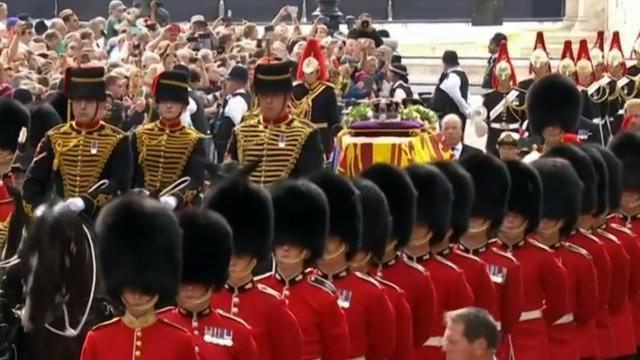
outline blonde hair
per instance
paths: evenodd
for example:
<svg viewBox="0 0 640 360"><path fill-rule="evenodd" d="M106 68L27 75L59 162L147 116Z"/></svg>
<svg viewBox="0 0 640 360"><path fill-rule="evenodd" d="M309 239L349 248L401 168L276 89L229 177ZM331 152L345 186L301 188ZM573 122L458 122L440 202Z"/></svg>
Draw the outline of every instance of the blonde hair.
<svg viewBox="0 0 640 360"><path fill-rule="evenodd" d="M629 99L625 104L624 108L625 114L630 108L640 107L640 99Z"/></svg>

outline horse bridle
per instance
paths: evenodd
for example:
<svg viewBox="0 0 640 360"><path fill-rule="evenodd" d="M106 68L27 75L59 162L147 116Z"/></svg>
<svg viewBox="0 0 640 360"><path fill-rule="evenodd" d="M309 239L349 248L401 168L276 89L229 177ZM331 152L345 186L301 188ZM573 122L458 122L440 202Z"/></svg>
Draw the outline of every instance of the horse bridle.
<svg viewBox="0 0 640 360"><path fill-rule="evenodd" d="M82 227L85 233L87 243L88 241L92 263L92 282L90 294L85 311L77 327L73 329L70 325L68 311L66 304L66 300L63 302L62 307L64 317L65 327L64 331L59 330L48 324L44 326L50 331L58 335L66 337L75 337L80 334L81 330L88 319L89 314L94 301L96 288L97 276L96 254L91 234L86 225L82 224Z"/></svg>

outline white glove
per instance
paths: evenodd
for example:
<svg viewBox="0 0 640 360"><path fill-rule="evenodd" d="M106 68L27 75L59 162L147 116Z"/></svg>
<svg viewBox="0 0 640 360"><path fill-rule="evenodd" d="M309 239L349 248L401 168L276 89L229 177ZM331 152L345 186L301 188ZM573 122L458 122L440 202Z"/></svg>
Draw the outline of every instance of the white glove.
<svg viewBox="0 0 640 360"><path fill-rule="evenodd" d="M488 132L488 125L483 121L479 121L475 120L477 121L473 121L474 125L475 135L478 137L484 137Z"/></svg>
<svg viewBox="0 0 640 360"><path fill-rule="evenodd" d="M79 213L85 209L85 204L83 200L79 197L74 197L67 199L64 204L68 209L75 213Z"/></svg>
<svg viewBox="0 0 640 360"><path fill-rule="evenodd" d="M176 207L178 203L178 200L173 196L164 196L160 198L160 202L170 210L174 210Z"/></svg>

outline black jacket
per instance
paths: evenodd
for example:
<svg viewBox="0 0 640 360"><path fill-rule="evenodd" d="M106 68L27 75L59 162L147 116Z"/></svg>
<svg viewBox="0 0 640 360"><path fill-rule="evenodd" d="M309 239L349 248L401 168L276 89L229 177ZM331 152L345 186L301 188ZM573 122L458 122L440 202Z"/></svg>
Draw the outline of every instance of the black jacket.
<svg viewBox="0 0 640 360"><path fill-rule="evenodd" d="M376 48L381 46L385 43L378 34L374 28L372 28L368 31L356 28L352 28L349 32L347 36L348 38L353 39L368 38L374 41Z"/></svg>

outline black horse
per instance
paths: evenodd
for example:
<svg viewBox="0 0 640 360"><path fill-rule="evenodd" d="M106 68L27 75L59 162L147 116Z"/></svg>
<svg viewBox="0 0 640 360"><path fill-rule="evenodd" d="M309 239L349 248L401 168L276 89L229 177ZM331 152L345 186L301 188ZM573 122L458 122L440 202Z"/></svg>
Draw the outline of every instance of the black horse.
<svg viewBox="0 0 640 360"><path fill-rule="evenodd" d="M18 252L23 277L25 298L24 307L21 313L21 321L24 334L18 348L22 349L21 358L34 360L45 359L78 359L86 333L96 324L109 318L111 314L110 306L99 297L98 270L96 262L96 256L91 229L80 216L70 211L60 202L51 202L39 207L31 220Z"/></svg>

